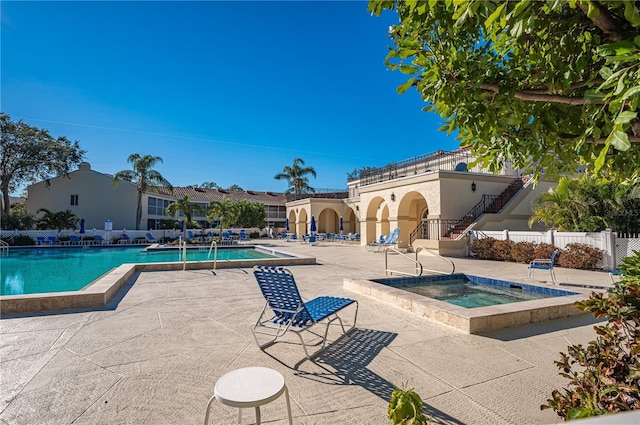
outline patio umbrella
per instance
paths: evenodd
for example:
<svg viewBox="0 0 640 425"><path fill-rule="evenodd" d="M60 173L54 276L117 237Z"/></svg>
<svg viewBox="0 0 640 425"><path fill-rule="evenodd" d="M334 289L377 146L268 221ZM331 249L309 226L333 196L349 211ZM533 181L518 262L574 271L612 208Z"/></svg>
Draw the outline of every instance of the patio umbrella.
<svg viewBox="0 0 640 425"><path fill-rule="evenodd" d="M310 231L313 233L317 231L317 228L315 218L313 215L311 218Z"/></svg>
<svg viewBox="0 0 640 425"><path fill-rule="evenodd" d="M85 232L85 220L83 217L80 221L80 228L79 232L81 236L82 240Z"/></svg>
<svg viewBox="0 0 640 425"><path fill-rule="evenodd" d="M288 217L285 221L285 229L288 234L289 231L289 221Z"/></svg>
<svg viewBox="0 0 640 425"><path fill-rule="evenodd" d="M185 227L185 223L183 219L181 222L180 220L180 232L183 233L184 233Z"/></svg>
<svg viewBox="0 0 640 425"><path fill-rule="evenodd" d="M342 232L344 230L343 225L343 218L342 215L339 219L339 231Z"/></svg>

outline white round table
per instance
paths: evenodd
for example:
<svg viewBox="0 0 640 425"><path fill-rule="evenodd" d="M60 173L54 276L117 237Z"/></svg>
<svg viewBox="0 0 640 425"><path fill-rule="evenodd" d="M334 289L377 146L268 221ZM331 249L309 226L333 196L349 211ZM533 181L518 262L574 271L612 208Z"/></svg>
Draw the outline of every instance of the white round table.
<svg viewBox="0 0 640 425"><path fill-rule="evenodd" d="M221 404L239 408L238 423L241 424L242 408L255 408L256 416L256 425L261 424L260 407L277 399L284 393L286 402L289 424L292 425L292 420L288 390L285 384L283 375L273 369L262 367L247 367L231 371L219 378L215 385L214 392L207 405L204 425L208 425L210 409L213 400L218 400Z"/></svg>

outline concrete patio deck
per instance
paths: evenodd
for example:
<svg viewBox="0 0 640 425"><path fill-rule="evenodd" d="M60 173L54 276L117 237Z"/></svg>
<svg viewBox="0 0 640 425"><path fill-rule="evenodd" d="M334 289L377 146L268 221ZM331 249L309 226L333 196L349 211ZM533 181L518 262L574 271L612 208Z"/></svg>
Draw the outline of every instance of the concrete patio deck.
<svg viewBox="0 0 640 425"><path fill-rule="evenodd" d="M385 424L388 402L394 387L404 383L418 391L434 424L535 424L560 422L554 411L540 411L539 406L566 383L553 363L569 344L589 342L595 335L592 316L586 314L472 336L421 318L409 312L343 288L343 278L367 278L384 276L383 254L367 252L363 247L336 243L325 243L315 246L271 240L267 243L316 257L318 264L290 267L306 300L319 295L347 296L360 301L357 330L333 344L314 363L306 361L295 371L292 366L304 357L301 346L285 343L277 344L262 352L255 346L249 326L263 307L263 300L250 269L163 271L138 273L103 309L9 316L0 319L0 423L5 425L66 424L203 424L206 403L218 378L232 369L249 366L266 366L282 372L289 388L295 424ZM505 279L526 277L527 265L454 258L456 271ZM607 287L610 279L606 273L556 269L559 282ZM262 408L263 423L286 424L285 400L279 399ZM211 424L230 424L236 421L237 410L214 403ZM426 268L447 270L448 264L436 258L423 259ZM243 414L244 423L253 423L253 411ZM401 258L394 258L395 268L404 267ZM536 273L536 278L549 278L548 274Z"/></svg>

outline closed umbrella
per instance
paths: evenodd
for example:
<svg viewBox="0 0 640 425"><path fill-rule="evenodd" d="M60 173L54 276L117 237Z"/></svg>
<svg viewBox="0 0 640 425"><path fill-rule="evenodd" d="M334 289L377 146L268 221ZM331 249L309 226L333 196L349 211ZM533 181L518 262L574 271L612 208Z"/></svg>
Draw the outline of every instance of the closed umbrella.
<svg viewBox="0 0 640 425"><path fill-rule="evenodd" d="M315 218L313 215L311 218L310 230L313 234L314 233L318 230L317 229Z"/></svg>
<svg viewBox="0 0 640 425"><path fill-rule="evenodd" d="M344 229L343 224L343 217L341 216L339 220L339 230L341 233Z"/></svg>
<svg viewBox="0 0 640 425"><path fill-rule="evenodd" d="M288 217L285 221L285 229L288 234L290 228L289 227L289 221Z"/></svg>
<svg viewBox="0 0 640 425"><path fill-rule="evenodd" d="M80 228L79 232L82 236L81 237L82 239L85 232L85 220L83 217L80 221Z"/></svg>

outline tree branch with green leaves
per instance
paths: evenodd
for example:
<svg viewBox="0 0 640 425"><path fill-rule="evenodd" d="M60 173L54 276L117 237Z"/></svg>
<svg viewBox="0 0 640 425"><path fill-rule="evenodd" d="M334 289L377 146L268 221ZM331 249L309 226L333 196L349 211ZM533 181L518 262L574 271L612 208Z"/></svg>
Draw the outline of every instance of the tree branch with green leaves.
<svg viewBox="0 0 640 425"><path fill-rule="evenodd" d="M638 176L640 167L640 120L637 115L640 99L640 12L637 1L598 1L576 0L548 2L489 0L441 0L417 1L369 0L369 11L377 15L389 10L398 14L398 23L388 28L392 44L385 61L389 68L405 74L410 78L397 89L401 94L414 87L427 104L424 110L438 113L444 120L441 130L457 134L462 146L471 146L483 165L496 172L507 158L526 173L555 178L562 174L575 171L578 163L586 164L588 172L597 174L606 168L610 175Z"/></svg>

